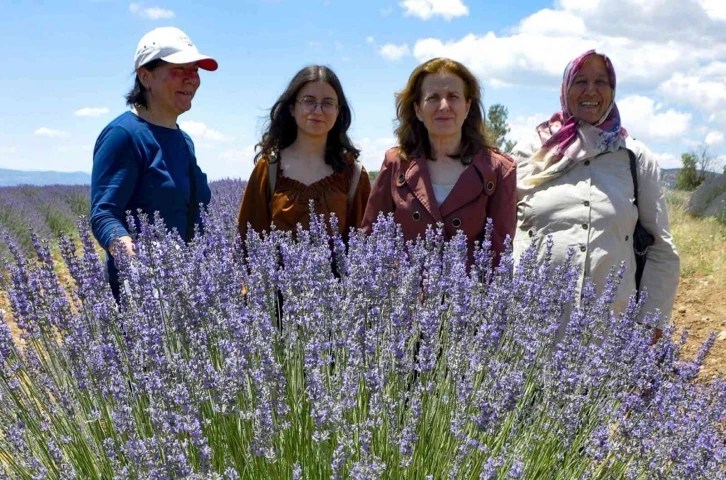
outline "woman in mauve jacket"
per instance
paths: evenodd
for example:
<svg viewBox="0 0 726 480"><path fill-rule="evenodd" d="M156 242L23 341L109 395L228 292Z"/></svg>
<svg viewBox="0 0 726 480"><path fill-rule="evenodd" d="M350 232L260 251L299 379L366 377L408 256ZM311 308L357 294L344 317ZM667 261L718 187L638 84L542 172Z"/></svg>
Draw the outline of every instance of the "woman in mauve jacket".
<svg viewBox="0 0 726 480"><path fill-rule="evenodd" d="M395 221L401 224L406 241L425 234L427 226L443 223L445 238L450 239L459 229L465 233L468 241L469 263L473 260L474 241L482 241L488 217L493 221L492 249L497 263L504 249L505 237L513 237L516 223L516 174L514 160L487 144L480 88L474 75L461 63L445 58L435 58L420 65L413 71L404 90L397 94L398 146L388 150L371 192L361 226L369 233L379 214L393 213Z"/></svg>

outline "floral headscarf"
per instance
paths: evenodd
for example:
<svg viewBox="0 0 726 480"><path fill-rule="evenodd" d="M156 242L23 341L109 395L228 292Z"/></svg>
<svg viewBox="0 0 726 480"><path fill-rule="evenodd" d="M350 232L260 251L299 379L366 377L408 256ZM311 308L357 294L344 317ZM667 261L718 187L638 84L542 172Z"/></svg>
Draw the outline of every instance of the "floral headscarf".
<svg viewBox="0 0 726 480"><path fill-rule="evenodd" d="M579 162L596 156L607 151L615 151L624 146L624 140L628 132L622 127L618 108L614 101L616 88L616 76L610 59L605 55L594 50L589 50L570 62L564 71L560 97L562 110L557 112L548 120L537 126L537 131L543 145L537 150L531 159L531 169L522 181L529 186L536 186L556 178ZM595 125L579 120L573 116L567 101L569 91L584 62L591 55L600 55L605 63L613 92L613 99L603 115Z"/></svg>

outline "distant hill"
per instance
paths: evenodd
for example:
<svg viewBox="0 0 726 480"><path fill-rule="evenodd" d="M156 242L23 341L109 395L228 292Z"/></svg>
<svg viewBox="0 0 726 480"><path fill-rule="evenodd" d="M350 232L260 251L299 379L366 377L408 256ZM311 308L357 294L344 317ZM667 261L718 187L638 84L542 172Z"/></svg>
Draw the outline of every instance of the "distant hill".
<svg viewBox="0 0 726 480"><path fill-rule="evenodd" d="M90 174L83 172L68 172L46 171L25 171L6 169L0 168L0 187L4 186L27 185L41 186L50 185L87 185L91 183L91 178Z"/></svg>
<svg viewBox="0 0 726 480"><path fill-rule="evenodd" d="M665 188L670 189L675 189L677 175L681 168L672 168L668 169L661 169L661 183Z"/></svg>

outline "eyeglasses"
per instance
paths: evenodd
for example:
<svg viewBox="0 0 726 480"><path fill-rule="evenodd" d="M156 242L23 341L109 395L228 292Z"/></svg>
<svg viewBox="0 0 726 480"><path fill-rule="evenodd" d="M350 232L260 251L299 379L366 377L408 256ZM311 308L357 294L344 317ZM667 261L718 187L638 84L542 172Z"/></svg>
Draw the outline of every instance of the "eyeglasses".
<svg viewBox="0 0 726 480"><path fill-rule="evenodd" d="M337 104L334 100L330 99L325 99L318 103L314 98L309 97L305 97L301 100L296 100L296 103L300 104L303 111L307 113L311 113L315 111L320 104L322 112L326 114L331 114L336 112L338 108Z"/></svg>

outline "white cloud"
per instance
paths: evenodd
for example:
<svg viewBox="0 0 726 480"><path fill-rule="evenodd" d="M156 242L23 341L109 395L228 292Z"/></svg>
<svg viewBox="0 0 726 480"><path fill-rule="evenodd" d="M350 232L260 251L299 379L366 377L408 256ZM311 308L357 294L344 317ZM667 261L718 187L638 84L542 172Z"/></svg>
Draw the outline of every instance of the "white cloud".
<svg viewBox="0 0 726 480"><path fill-rule="evenodd" d="M389 60L398 60L405 56L410 54L409 48L407 44L399 45L392 44L388 43L390 44L383 45L379 50L380 55Z"/></svg>
<svg viewBox="0 0 726 480"><path fill-rule="evenodd" d="M415 59L424 61L436 56L447 56L463 62L484 80L513 85L557 86L567 62L589 49L595 48L609 55L615 66L620 84L650 88L654 88L677 71L686 72L726 57L726 29L723 21L716 21L709 17L696 0L621 0L617 2L570 0L557 0L554 8L542 9L524 18L512 29L503 33L487 32L471 32L457 39L419 38L412 48Z"/></svg>
<svg viewBox="0 0 726 480"><path fill-rule="evenodd" d="M354 144L361 150L361 154L359 160L368 171L378 171L383 163L385 151L398 144L395 137L367 138L355 139Z"/></svg>
<svg viewBox="0 0 726 480"><path fill-rule="evenodd" d="M211 180L226 178L240 178L244 180L248 179L254 167L254 163L255 149L254 145L246 145L227 149L221 152L216 159L209 161L203 162L202 167Z"/></svg>
<svg viewBox="0 0 726 480"><path fill-rule="evenodd" d="M134 14L142 17L154 20L165 19L170 19L175 17L175 13L171 10L161 8L157 7L145 7L141 4L137 3L131 3L129 6L129 11Z"/></svg>
<svg viewBox="0 0 726 480"><path fill-rule="evenodd" d="M366 43L370 44L374 44L375 43L375 39L374 36L370 36L366 37Z"/></svg>
<svg viewBox="0 0 726 480"><path fill-rule="evenodd" d="M56 151L61 153L72 152L90 152L94 148L90 145L61 145L56 148Z"/></svg>
<svg viewBox="0 0 726 480"><path fill-rule="evenodd" d="M582 19L570 12L559 10L543 9L530 16L523 19L520 23L517 29L520 32L525 32L531 34L537 34L559 36L581 36L585 35L587 30L584 22Z"/></svg>
<svg viewBox="0 0 726 480"><path fill-rule="evenodd" d="M721 144L724 140L724 136L723 133L716 131L710 131L706 136L705 141L706 145L712 146Z"/></svg>
<svg viewBox="0 0 726 480"><path fill-rule="evenodd" d="M74 115L78 116L97 117L104 115L109 113L109 108L105 107L85 107L78 110L74 111Z"/></svg>
<svg viewBox="0 0 726 480"><path fill-rule="evenodd" d="M16 153L18 147L14 146L0 146L0 154L11 154Z"/></svg>
<svg viewBox="0 0 726 480"><path fill-rule="evenodd" d="M671 77L658 87L659 92L673 101L694 105L706 111L716 113L726 108L726 83L723 75L710 75L713 71L718 69L721 65L711 66L688 75L678 72L673 73Z"/></svg>
<svg viewBox="0 0 726 480"><path fill-rule="evenodd" d="M691 138L684 138L682 141L683 144L693 149L699 148L702 144L702 142Z"/></svg>
<svg viewBox="0 0 726 480"><path fill-rule="evenodd" d="M249 145L242 148L235 148L226 150L220 153L220 158L227 160L232 160L234 161L239 160L243 161L250 160L254 157L255 153L255 145Z"/></svg>
<svg viewBox="0 0 726 480"><path fill-rule="evenodd" d="M446 56L462 62L471 68L481 79L515 85L558 86L564 69L568 62L585 51L594 48L607 53L614 63L620 84L632 82L653 87L670 76L675 70L692 68L698 64L698 55L705 55L684 44L660 44L634 41L623 37L602 37L522 32L507 36L497 36L493 31L483 35L469 34L458 40L444 42L436 38L418 39L413 48L413 55L420 62L439 56Z"/></svg>
<svg viewBox="0 0 726 480"><path fill-rule="evenodd" d="M632 95L618 101L617 105L621 115L623 125L631 135L637 138L647 140L665 140L684 135L689 128L692 116L690 113L680 112L673 109L664 110L663 106L655 103L653 99L644 96Z"/></svg>
<svg viewBox="0 0 726 480"><path fill-rule="evenodd" d="M715 20L726 20L726 3L722 0L699 0L699 2L709 16L711 18Z"/></svg>
<svg viewBox="0 0 726 480"><path fill-rule="evenodd" d="M424 20L427 20L437 15L441 16L447 20L450 20L456 17L465 16L469 14L469 8L460 0L403 0L399 5L404 8L404 12L406 16L415 16Z"/></svg>
<svg viewBox="0 0 726 480"><path fill-rule="evenodd" d="M680 158L671 153L660 153L652 152L655 159L658 163L660 167L665 169L682 167L682 163Z"/></svg>
<svg viewBox="0 0 726 480"><path fill-rule="evenodd" d="M205 123L196 121L183 121L179 123L180 128L190 135L195 141L200 140L216 141L216 142L228 140L228 137L224 135L220 132L214 129L207 127Z"/></svg>
<svg viewBox="0 0 726 480"><path fill-rule="evenodd" d="M34 133L36 135L49 137L54 138L67 137L69 132L47 128L49 127L41 127L36 129Z"/></svg>
<svg viewBox="0 0 726 480"><path fill-rule="evenodd" d="M507 139L515 142L528 141L535 135L535 127L550 117L550 115L540 114L533 114L535 115L522 116L518 116L508 121L510 129Z"/></svg>
<svg viewBox="0 0 726 480"><path fill-rule="evenodd" d="M723 12L723 5L713 9L710 4L722 3L722 0L620 0L616 2L601 0L584 1L580 0L559 0L558 5L560 9L574 14L583 19L589 31L602 35L627 37L631 39L649 42L672 43L683 42L701 46L720 43L726 37L722 23L717 17L719 11ZM704 7L709 4L710 12ZM612 18L617 18L618 22L613 22Z"/></svg>

